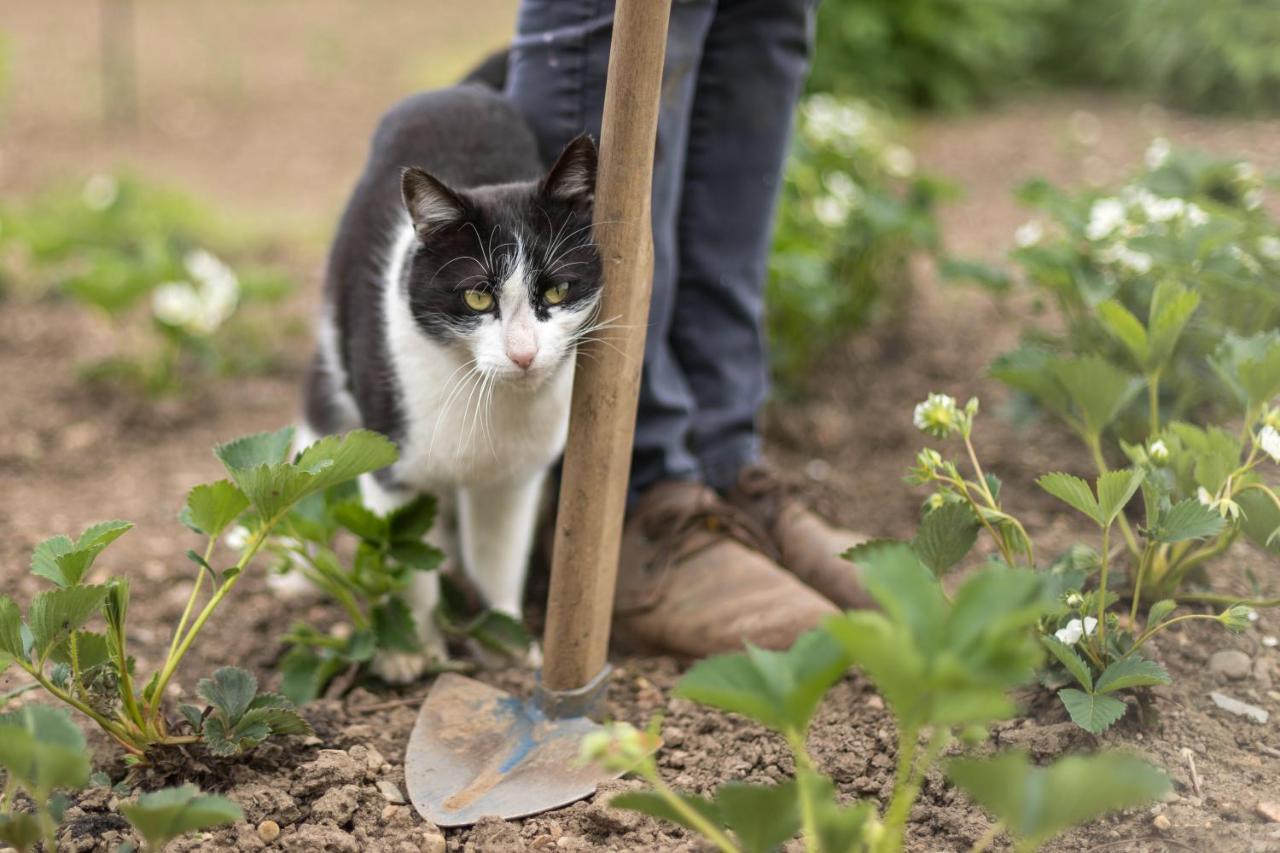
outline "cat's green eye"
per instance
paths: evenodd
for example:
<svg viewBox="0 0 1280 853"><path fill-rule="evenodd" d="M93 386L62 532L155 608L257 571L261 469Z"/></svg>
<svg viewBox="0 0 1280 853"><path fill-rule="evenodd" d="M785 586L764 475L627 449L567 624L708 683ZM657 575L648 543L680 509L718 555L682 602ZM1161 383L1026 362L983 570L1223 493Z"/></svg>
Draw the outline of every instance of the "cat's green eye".
<svg viewBox="0 0 1280 853"><path fill-rule="evenodd" d="M567 295L569 287L568 283L562 282L546 290L543 297L546 303L550 305L557 305L563 302Z"/></svg>
<svg viewBox="0 0 1280 853"><path fill-rule="evenodd" d="M479 290L471 289L464 292L464 300L467 306L474 311L479 312L484 312L489 310L494 305L494 299L491 293Z"/></svg>

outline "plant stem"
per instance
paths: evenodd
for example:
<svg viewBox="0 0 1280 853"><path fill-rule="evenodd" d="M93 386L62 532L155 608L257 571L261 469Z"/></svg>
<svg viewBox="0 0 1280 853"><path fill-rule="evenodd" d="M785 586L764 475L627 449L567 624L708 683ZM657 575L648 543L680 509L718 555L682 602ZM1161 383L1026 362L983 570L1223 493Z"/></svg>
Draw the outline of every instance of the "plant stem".
<svg viewBox="0 0 1280 853"><path fill-rule="evenodd" d="M1220 536L1216 542L1189 554L1182 559L1176 561L1166 572L1166 579L1163 585L1166 591L1172 593L1190 571L1196 566L1225 552L1235 540L1239 531L1237 527Z"/></svg>
<svg viewBox="0 0 1280 853"><path fill-rule="evenodd" d="M797 767L797 786L799 794L805 850L809 853L818 853L818 832L815 806L811 798L810 787L801 776L816 774L815 766L807 750L803 734L793 731L787 733L787 740L792 750Z"/></svg>
<svg viewBox="0 0 1280 853"><path fill-rule="evenodd" d="M1110 535L1111 525L1103 526L1102 537L1100 583L1098 606L1098 633L1100 654L1105 658L1106 652L1106 633L1105 612L1107 604L1108 582L1110 559Z"/></svg>
<svg viewBox="0 0 1280 853"><path fill-rule="evenodd" d="M132 741L130 733L124 730L116 723L98 712L88 705L57 687L43 675L40 671L24 661L18 660L19 666L26 670L44 689L56 698L74 708L89 717L130 752L139 755L143 755L143 750Z"/></svg>
<svg viewBox="0 0 1280 853"><path fill-rule="evenodd" d="M1091 432L1083 432L1082 437L1088 447L1099 474L1111 473L1102 451L1100 439L1097 435ZM1134 534L1125 516L1122 511L1117 520L1130 552L1135 559L1139 558L1141 552Z"/></svg>
<svg viewBox="0 0 1280 853"><path fill-rule="evenodd" d="M176 650L180 639L185 629L201 590L206 572L204 568L200 567L192 590L178 624L174 631L170 646L166 656L166 660L172 657ZM204 552L203 559L206 564L210 561L216 542L213 536L210 540Z"/></svg>
<svg viewBox="0 0 1280 853"><path fill-rule="evenodd" d="M1156 369L1149 377L1148 382L1149 428L1151 436L1157 435L1160 431L1159 410L1159 396L1160 370Z"/></svg>
<svg viewBox="0 0 1280 853"><path fill-rule="evenodd" d="M717 847L723 853L741 853L740 848L730 840L728 836L698 811L690 806L663 781L651 759L635 769L671 807L684 818L693 829Z"/></svg>
<svg viewBox="0 0 1280 853"><path fill-rule="evenodd" d="M1154 552L1155 546L1153 542L1148 541L1139 564L1135 580L1130 613L1130 626L1135 625L1140 604L1143 580Z"/></svg>
<svg viewBox="0 0 1280 853"><path fill-rule="evenodd" d="M1254 608L1280 607L1280 597L1265 599L1244 599L1223 594L1209 593L1189 593L1178 597L1182 602L1193 602L1229 606L1242 605Z"/></svg>
<svg viewBox="0 0 1280 853"><path fill-rule="evenodd" d="M1127 652L1120 656L1119 660L1123 660L1135 652L1153 636L1176 623L1194 620L1207 620L1218 621L1218 615L1202 614L1189 614L1170 619L1156 626L1147 628L1138 638Z"/></svg>

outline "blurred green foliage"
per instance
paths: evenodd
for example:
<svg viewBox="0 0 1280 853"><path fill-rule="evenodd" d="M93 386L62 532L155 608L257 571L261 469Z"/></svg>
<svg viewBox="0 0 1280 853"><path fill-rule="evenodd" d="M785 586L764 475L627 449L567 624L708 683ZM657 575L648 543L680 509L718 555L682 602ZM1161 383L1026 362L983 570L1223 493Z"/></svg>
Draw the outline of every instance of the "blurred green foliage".
<svg viewBox="0 0 1280 853"><path fill-rule="evenodd" d="M1138 90L1173 106L1206 111L1262 112L1280 110L1280 1L1270 0L1128 0L1081 0L1049 10L1048 20L1052 31L1057 34L1041 64L1050 79L1108 85Z"/></svg>
<svg viewBox="0 0 1280 853"><path fill-rule="evenodd" d="M816 94L805 99L799 108L795 139L786 169L766 292L767 324L775 372L784 386L798 384L818 357L845 333L866 323L909 283L911 254L936 249L938 238L934 207L947 188L933 179L918 174L912 152L899 142L887 116L863 102Z"/></svg>
<svg viewBox="0 0 1280 853"><path fill-rule="evenodd" d="M1028 75L1053 38L1048 12L1063 5L1063 0L825 0L819 8L815 62L809 85L811 91L826 91L869 99L889 106L951 110L963 109L993 98Z"/></svg>
<svg viewBox="0 0 1280 853"><path fill-rule="evenodd" d="M253 262L268 248L236 222L215 212L185 193L125 175L96 174L79 186L56 187L18 204L0 203L0 292L30 297L63 296L106 314L119 326L139 317L141 304L149 301L149 324L155 334L137 336L138 348L91 367L91 376L128 380L155 394L177 391L182 379L201 374L251 372L270 366L267 338L242 321L239 309L248 304L277 302L294 288L290 277L278 269ZM234 270L214 253L245 259Z"/></svg>

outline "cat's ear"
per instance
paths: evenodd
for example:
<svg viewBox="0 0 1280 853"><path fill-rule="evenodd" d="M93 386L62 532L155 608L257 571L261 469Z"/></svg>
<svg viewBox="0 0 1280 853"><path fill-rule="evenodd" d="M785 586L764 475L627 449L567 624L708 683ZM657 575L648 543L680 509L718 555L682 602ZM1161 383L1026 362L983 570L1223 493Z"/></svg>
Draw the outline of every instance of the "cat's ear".
<svg viewBox="0 0 1280 853"><path fill-rule="evenodd" d="M401 186L404 203L419 236L424 237L429 233L443 226L461 221L466 215L466 204L456 193L430 174L418 168L407 168L403 171Z"/></svg>
<svg viewBox="0 0 1280 853"><path fill-rule="evenodd" d="M593 200L597 170L597 150L594 142L588 134L582 134L569 142L542 183L541 190L546 197L562 201L585 204Z"/></svg>

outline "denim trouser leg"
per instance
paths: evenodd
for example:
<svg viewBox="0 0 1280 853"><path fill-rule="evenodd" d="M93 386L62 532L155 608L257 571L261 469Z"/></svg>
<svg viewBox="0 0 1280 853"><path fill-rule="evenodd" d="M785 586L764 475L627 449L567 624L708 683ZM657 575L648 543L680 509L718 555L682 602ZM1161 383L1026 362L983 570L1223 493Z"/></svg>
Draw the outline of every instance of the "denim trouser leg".
<svg viewBox="0 0 1280 853"><path fill-rule="evenodd" d="M678 227L678 280L670 343L696 400L691 441L706 480L718 489L730 486L743 466L759 460L757 420L768 390L768 367L763 324L763 294L773 221L795 107L808 69L815 0L728 0L721 2L704 44L690 126Z"/></svg>
<svg viewBox="0 0 1280 853"><path fill-rule="evenodd" d="M716 8L712 0L681 0L673 5L660 108L652 204L654 235L654 278L638 411L631 478L632 496L661 479L701 477L698 464L689 447L695 402L688 384L668 341L676 303L676 231L690 115L702 44ZM525 0L521 4L508 75L507 92L532 125L545 161L550 162L569 139L585 130L599 139L613 10L612 0Z"/></svg>

